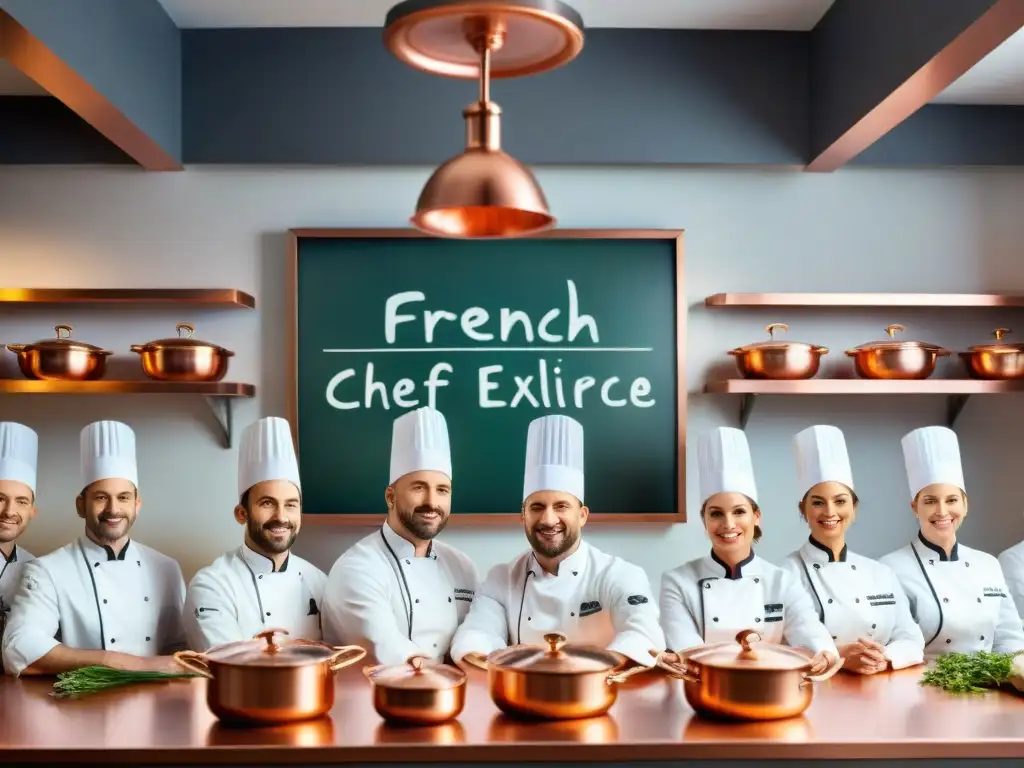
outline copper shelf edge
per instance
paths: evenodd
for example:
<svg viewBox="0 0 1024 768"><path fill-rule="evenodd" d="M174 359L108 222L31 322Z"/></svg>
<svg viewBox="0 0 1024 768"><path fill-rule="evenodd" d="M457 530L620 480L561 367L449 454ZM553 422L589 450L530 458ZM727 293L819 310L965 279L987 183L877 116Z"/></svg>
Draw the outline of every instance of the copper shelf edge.
<svg viewBox="0 0 1024 768"><path fill-rule="evenodd" d="M930 307L938 308L961 307L1024 307L1024 295L995 294L867 293L720 293L706 297L704 306L713 307Z"/></svg>
<svg viewBox="0 0 1024 768"><path fill-rule="evenodd" d="M100 380L96 381L51 381L20 379L0 379L0 393L13 394L191 394L212 397L254 397L256 393L255 385L243 383L221 382L176 382Z"/></svg>
<svg viewBox="0 0 1024 768"><path fill-rule="evenodd" d="M184 304L251 308L255 308L255 297L245 292L234 289L213 288L205 289L72 289L50 288L0 288L0 303L33 304Z"/></svg>
<svg viewBox="0 0 1024 768"><path fill-rule="evenodd" d="M919 380L818 379L792 381L780 380L725 379L706 382L704 393L767 395L857 395L880 394L963 395L1014 393L1024 392L1024 380L929 379Z"/></svg>

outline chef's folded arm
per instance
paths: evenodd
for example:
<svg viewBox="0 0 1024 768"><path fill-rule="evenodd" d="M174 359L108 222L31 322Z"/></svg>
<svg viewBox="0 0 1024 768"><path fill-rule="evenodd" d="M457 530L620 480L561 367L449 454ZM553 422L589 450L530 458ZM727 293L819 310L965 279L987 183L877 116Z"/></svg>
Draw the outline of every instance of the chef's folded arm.
<svg viewBox="0 0 1024 768"><path fill-rule="evenodd" d="M450 654L454 662L459 663L467 653L474 652L486 655L494 651L507 646L511 641L508 624L505 602L508 598L506 586L509 582L509 564L500 564L492 567L476 594L468 612L456 631L452 643Z"/></svg>
<svg viewBox="0 0 1024 768"><path fill-rule="evenodd" d="M204 652L216 645L248 639L239 622L237 605L228 597L229 593L219 584L211 578L208 570L200 570L188 586L182 613L183 622L189 648L199 652Z"/></svg>
<svg viewBox="0 0 1024 768"><path fill-rule="evenodd" d="M698 646L704 643L700 628L695 619L696 607L688 604L687 597L688 593L681 582L680 575L675 571L669 571L662 575L660 594L660 618L664 632L667 650L677 652ZM695 591L699 588L694 582L691 591Z"/></svg>
<svg viewBox="0 0 1024 768"><path fill-rule="evenodd" d="M786 607L784 633L785 642L790 646L807 648L815 653L828 652L838 657L839 653L832 636L820 619L811 597L799 582L788 572L783 572L782 577L783 601Z"/></svg>
<svg viewBox="0 0 1024 768"><path fill-rule="evenodd" d="M665 635L660 622L658 604L653 596L649 579L642 568L621 560L616 560L605 576L608 604L612 606L612 620L616 634L609 646L610 650L623 654L636 663L645 666L651 666L656 662L652 652L658 653L666 649Z"/></svg>

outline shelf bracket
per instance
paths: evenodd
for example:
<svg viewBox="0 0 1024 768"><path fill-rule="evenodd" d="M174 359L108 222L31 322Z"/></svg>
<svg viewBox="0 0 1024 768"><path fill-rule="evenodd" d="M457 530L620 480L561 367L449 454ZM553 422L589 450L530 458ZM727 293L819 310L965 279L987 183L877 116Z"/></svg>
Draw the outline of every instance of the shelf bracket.
<svg viewBox="0 0 1024 768"><path fill-rule="evenodd" d="M947 426L952 428L955 422L961 413L971 395L959 394L957 395L952 395L947 398Z"/></svg>
<svg viewBox="0 0 1024 768"><path fill-rule="evenodd" d="M214 415L220 428L220 437L222 446L226 449L231 449L233 442L233 398L228 396L207 396L206 400Z"/></svg>
<svg viewBox="0 0 1024 768"><path fill-rule="evenodd" d="M756 399L756 395L752 394L744 394L741 401L739 419L740 429L745 429L749 420L750 415L753 409Z"/></svg>

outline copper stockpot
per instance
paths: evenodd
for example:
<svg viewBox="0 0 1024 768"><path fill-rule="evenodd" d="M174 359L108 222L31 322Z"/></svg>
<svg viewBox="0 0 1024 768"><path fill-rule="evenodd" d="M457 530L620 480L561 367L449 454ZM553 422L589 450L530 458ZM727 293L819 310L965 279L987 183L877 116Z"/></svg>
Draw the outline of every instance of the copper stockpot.
<svg viewBox="0 0 1024 768"><path fill-rule="evenodd" d="M846 351L846 355L854 358L856 372L862 378L897 380L926 379L934 372L938 358L949 355L950 351L936 345L918 341L893 341L896 332L905 330L904 325L892 324L885 329L891 341L880 341L867 343Z"/></svg>
<svg viewBox="0 0 1024 768"><path fill-rule="evenodd" d="M433 663L420 656L413 656L405 664L364 667L363 672L373 687L373 701L375 709L385 720L409 724L434 725L449 721L461 714L465 703L466 675L462 670L448 665Z"/></svg>
<svg viewBox="0 0 1024 768"><path fill-rule="evenodd" d="M617 686L636 674L647 671L647 667L640 666L621 672L614 672L621 663L619 654L589 645L568 643L567 638L561 634L551 633L543 636L547 646L521 644L498 650L485 657L477 652L463 656L464 661L487 672L489 692L496 706L507 715L556 720L585 718L604 715L617 698ZM658 660L662 655L652 650Z"/></svg>
<svg viewBox="0 0 1024 768"><path fill-rule="evenodd" d="M775 720L802 715L813 699L813 684L827 680L837 673L844 663L839 657L822 674L810 676L811 658L800 651L786 646L760 642L760 636L754 630L743 630L737 634L735 641L717 643L688 650L679 654L681 671L676 675L683 679L686 699L697 713L715 718L735 720ZM658 665L675 670L676 664L664 659Z"/></svg>
<svg viewBox="0 0 1024 768"><path fill-rule="evenodd" d="M997 342L969 347L968 351L961 354L973 376L984 379L1015 379L1024 378L1024 344L1015 344L1002 342L1003 335L1012 331L1006 328L996 328L993 333Z"/></svg>
<svg viewBox="0 0 1024 768"><path fill-rule="evenodd" d="M95 380L102 378L105 373L107 357L114 353L87 343L71 340L72 326L62 324L55 326L56 338L46 339L29 344L8 344L7 349L17 354L20 369L25 377L31 379L77 381ZM66 332L68 336L62 336L62 332Z"/></svg>
<svg viewBox="0 0 1024 768"><path fill-rule="evenodd" d="M234 353L218 345L192 338L195 327L186 323L178 323L176 327L177 337L157 340L144 344L131 346L131 351L140 354L143 370L150 378L161 381L196 382L216 382L223 379L228 369L229 359ZM187 338L180 336L183 330L188 332Z"/></svg>
<svg viewBox="0 0 1024 768"><path fill-rule="evenodd" d="M358 661L367 654L360 646L332 647L322 643L300 639L275 642L274 635L289 633L282 629L268 629L252 639L215 646L204 653L182 651L174 654L175 661L184 668L207 678L207 703L213 713L224 722L252 725L271 725L302 721L327 714L333 706L335 698L333 673Z"/></svg>
<svg viewBox="0 0 1024 768"><path fill-rule="evenodd" d="M734 356L740 373L743 377L753 379L769 379L792 380L813 378L818 372L822 357L828 353L828 348L801 342L785 342L773 340L775 329L789 330L785 323L772 323L765 328L772 341L749 344L732 350L728 353Z"/></svg>

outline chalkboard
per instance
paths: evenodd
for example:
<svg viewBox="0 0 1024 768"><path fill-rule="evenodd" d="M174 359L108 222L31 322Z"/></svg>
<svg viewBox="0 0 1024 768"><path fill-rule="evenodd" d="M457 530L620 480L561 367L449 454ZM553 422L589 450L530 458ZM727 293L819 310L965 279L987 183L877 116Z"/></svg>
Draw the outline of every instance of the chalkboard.
<svg viewBox="0 0 1024 768"><path fill-rule="evenodd" d="M685 294L682 289L682 233L678 231L558 230L538 238L476 241L440 239L404 230L295 230L290 233L291 363L289 416L295 432L306 514L336 516L338 523L378 523L384 510L393 420L411 408L432 404L446 416L452 447L453 474L452 523L519 519L528 422L547 413L566 413L581 422L585 432L586 500L594 521L685 522Z"/></svg>

